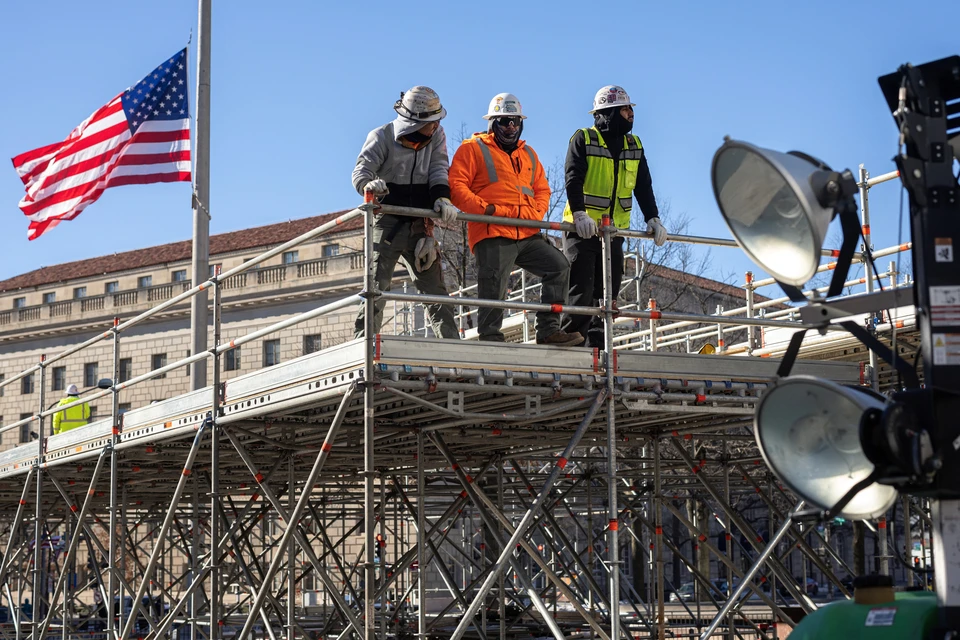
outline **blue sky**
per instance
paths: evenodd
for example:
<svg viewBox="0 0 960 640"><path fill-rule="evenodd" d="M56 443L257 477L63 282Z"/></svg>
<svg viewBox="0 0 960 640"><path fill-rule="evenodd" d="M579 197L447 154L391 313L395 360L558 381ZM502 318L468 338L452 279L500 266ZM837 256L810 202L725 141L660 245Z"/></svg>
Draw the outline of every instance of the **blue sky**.
<svg viewBox="0 0 960 640"><path fill-rule="evenodd" d="M449 136L461 127L479 131L489 97L504 90L517 93L528 115L524 135L546 164L563 155L571 132L592 122L587 112L596 89L611 82L623 85L637 104L635 131L645 143L657 194L691 219L690 234L730 237L717 209L709 179L710 161L725 134L778 150L802 149L840 169L864 163L874 176L892 170L896 131L875 80L907 61L920 63L960 52L953 25L960 23L960 2L924 2L923 18L905 17L902 2L701 2L588 4L583 2L431 3L230 2L213 3L212 74L211 233L219 233L347 208L359 203L349 176L367 131L391 119L399 92L417 83L435 87L450 115L444 122ZM196 2L181 0L158 3L107 1L84 3L36 0L30 3L5 3L0 10L0 67L0 155L6 158L61 139L84 118L183 46L196 23ZM29 243L26 238L27 221L17 207L23 188L9 162L0 175L0 280L43 266L190 238L191 230L190 188L186 183L113 188L76 219ZM870 193L876 247L896 244L899 188L893 182ZM713 249L715 267L740 277L752 264L736 249ZM196 59L192 50L190 88L194 92Z"/></svg>

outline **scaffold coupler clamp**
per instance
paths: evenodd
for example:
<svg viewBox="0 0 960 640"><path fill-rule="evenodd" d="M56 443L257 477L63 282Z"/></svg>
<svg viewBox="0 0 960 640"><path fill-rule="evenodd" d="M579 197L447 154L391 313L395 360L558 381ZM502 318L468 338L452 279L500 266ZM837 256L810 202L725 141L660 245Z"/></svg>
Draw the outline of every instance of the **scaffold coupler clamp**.
<svg viewBox="0 0 960 640"><path fill-rule="evenodd" d="M381 203L381 199L371 191L364 192L364 204L359 208L364 209L370 209L375 217L381 215L382 210Z"/></svg>
<svg viewBox="0 0 960 640"><path fill-rule="evenodd" d="M612 313L612 317L615 318L619 317L620 311L617 300L615 298L611 303L610 309L609 309ZM604 301L601 305L602 310L606 312L607 309Z"/></svg>

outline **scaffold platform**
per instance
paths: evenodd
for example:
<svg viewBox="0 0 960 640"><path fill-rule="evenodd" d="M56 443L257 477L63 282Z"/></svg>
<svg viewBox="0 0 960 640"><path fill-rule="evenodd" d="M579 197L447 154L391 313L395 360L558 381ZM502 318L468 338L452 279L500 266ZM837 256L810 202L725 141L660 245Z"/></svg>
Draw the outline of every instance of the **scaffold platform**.
<svg viewBox="0 0 960 640"><path fill-rule="evenodd" d="M223 382L223 425L237 425L240 442L249 442L252 450L277 448L315 454L326 432L318 427L328 422L344 394L353 386L370 378L376 386L376 463L396 471L415 467L416 431L458 429L460 434L451 444L456 453L469 456L497 454L506 456L555 451L565 443L607 375L603 356L595 349L459 341L380 335L375 340L374 367L369 376L364 369L364 341L355 340ZM780 364L778 359L654 352L619 351L615 360L618 432L625 438L647 438L663 432L706 433L749 423L755 403ZM163 484L176 481L181 469L166 463L183 462L182 452L210 411L212 391L209 387L123 413L117 447L130 497L166 492ZM0 452L0 499L8 509L16 502L22 477L37 462L67 479L86 476L82 467L110 443L113 422L108 418L49 438L46 455L38 462L38 442ZM327 467L330 473L355 473L362 468L362 403L359 396L349 407ZM801 360L795 371L854 385L860 379L857 363ZM220 467L224 490L246 490L242 461L224 456ZM605 417L599 416L585 437L603 439Z"/></svg>

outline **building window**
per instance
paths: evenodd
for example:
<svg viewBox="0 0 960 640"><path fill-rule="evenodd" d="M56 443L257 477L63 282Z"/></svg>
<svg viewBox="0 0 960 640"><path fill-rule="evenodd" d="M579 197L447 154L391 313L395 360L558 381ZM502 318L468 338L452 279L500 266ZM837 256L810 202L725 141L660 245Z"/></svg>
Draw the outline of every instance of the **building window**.
<svg viewBox="0 0 960 640"><path fill-rule="evenodd" d="M5 391L5 387L0 386L0 397L3 397ZM5 374L0 374L0 383L2 383L3 382L5 378Z"/></svg>
<svg viewBox="0 0 960 640"><path fill-rule="evenodd" d="M129 380L133 377L132 372L132 358L123 358L119 360L119 382L125 382Z"/></svg>
<svg viewBox="0 0 960 640"><path fill-rule="evenodd" d="M282 264L292 264L298 262L298 251L295 250L291 251L287 251L282 254Z"/></svg>
<svg viewBox="0 0 960 640"><path fill-rule="evenodd" d="M18 297L13 300L13 308L18 309L26 307L26 297Z"/></svg>
<svg viewBox="0 0 960 640"><path fill-rule="evenodd" d="M179 270L174 270L171 275L171 281L175 283L184 282L187 280L187 273L186 269L181 269Z"/></svg>
<svg viewBox="0 0 960 640"><path fill-rule="evenodd" d="M118 415L122 415L131 409L131 404L129 403L120 403L118 407Z"/></svg>
<svg viewBox="0 0 960 640"><path fill-rule="evenodd" d="M87 289L85 285L81 287L75 287L73 290L73 299L80 299L85 298L87 294Z"/></svg>
<svg viewBox="0 0 960 640"><path fill-rule="evenodd" d="M264 366L272 366L280 362L280 339L274 339L272 340L265 340L263 343L263 362Z"/></svg>
<svg viewBox="0 0 960 640"><path fill-rule="evenodd" d="M308 354L316 352L321 350L321 334L315 334L313 335L305 335L303 338L303 353Z"/></svg>
<svg viewBox="0 0 960 640"><path fill-rule="evenodd" d="M241 367L241 347L237 347L228 351L224 355L224 367L225 371L238 371Z"/></svg>
<svg viewBox="0 0 960 640"><path fill-rule="evenodd" d="M339 255L339 244L330 244L322 247L322 257L330 257Z"/></svg>
<svg viewBox="0 0 960 640"><path fill-rule="evenodd" d="M66 377L66 367L61 366L52 368L52 391L63 391L66 387L65 381Z"/></svg>
<svg viewBox="0 0 960 640"><path fill-rule="evenodd" d="M222 268L222 264L221 263L217 263L215 264L210 264L209 267L209 277L212 277L211 278L215 276L218 268Z"/></svg>
<svg viewBox="0 0 960 640"><path fill-rule="evenodd" d="M151 357L151 370L156 370L166 366L167 362L167 353L161 353L159 354L153 354ZM166 378L166 373L154 377L154 379Z"/></svg>
<svg viewBox="0 0 960 640"><path fill-rule="evenodd" d="M83 383L85 388L96 387L98 380L98 363L94 362L92 363L84 363L84 372Z"/></svg>
<svg viewBox="0 0 960 640"><path fill-rule="evenodd" d="M116 293L119 289L119 285L118 281L113 281L105 283L104 288L105 293L108 294Z"/></svg>
<svg viewBox="0 0 960 640"><path fill-rule="evenodd" d="M138 277L137 285L139 289L148 288L152 286L152 275L148 275L146 276L142 276Z"/></svg>
<svg viewBox="0 0 960 640"><path fill-rule="evenodd" d="M42 295L43 304L53 304L56 300L56 292L47 292Z"/></svg>
<svg viewBox="0 0 960 640"><path fill-rule="evenodd" d="M34 378L32 373L21 378L21 394L32 394L34 391Z"/></svg>
<svg viewBox="0 0 960 640"><path fill-rule="evenodd" d="M28 443L31 439L31 433L30 429L31 423L28 422L20 425L19 432L19 440L20 444ZM34 414L28 413L21 413L19 419L23 420L31 417Z"/></svg>

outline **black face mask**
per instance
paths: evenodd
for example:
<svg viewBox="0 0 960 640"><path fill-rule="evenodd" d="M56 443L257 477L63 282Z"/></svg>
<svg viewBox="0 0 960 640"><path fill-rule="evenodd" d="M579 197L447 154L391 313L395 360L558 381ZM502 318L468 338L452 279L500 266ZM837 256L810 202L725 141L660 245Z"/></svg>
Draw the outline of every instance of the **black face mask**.
<svg viewBox="0 0 960 640"><path fill-rule="evenodd" d="M632 129L633 123L624 118L621 114L619 106L614 108L599 111L594 114L595 120L595 125L600 132L618 137L628 134Z"/></svg>
<svg viewBox="0 0 960 640"><path fill-rule="evenodd" d="M402 137L407 140L414 144L421 144L431 139L432 134L428 135L419 130L402 136Z"/></svg>
<svg viewBox="0 0 960 640"><path fill-rule="evenodd" d="M492 127L496 142L501 149L509 153L516 149L521 134L523 129L523 125L522 120L519 126L512 130L514 133L509 133L501 126L497 120L494 120Z"/></svg>

